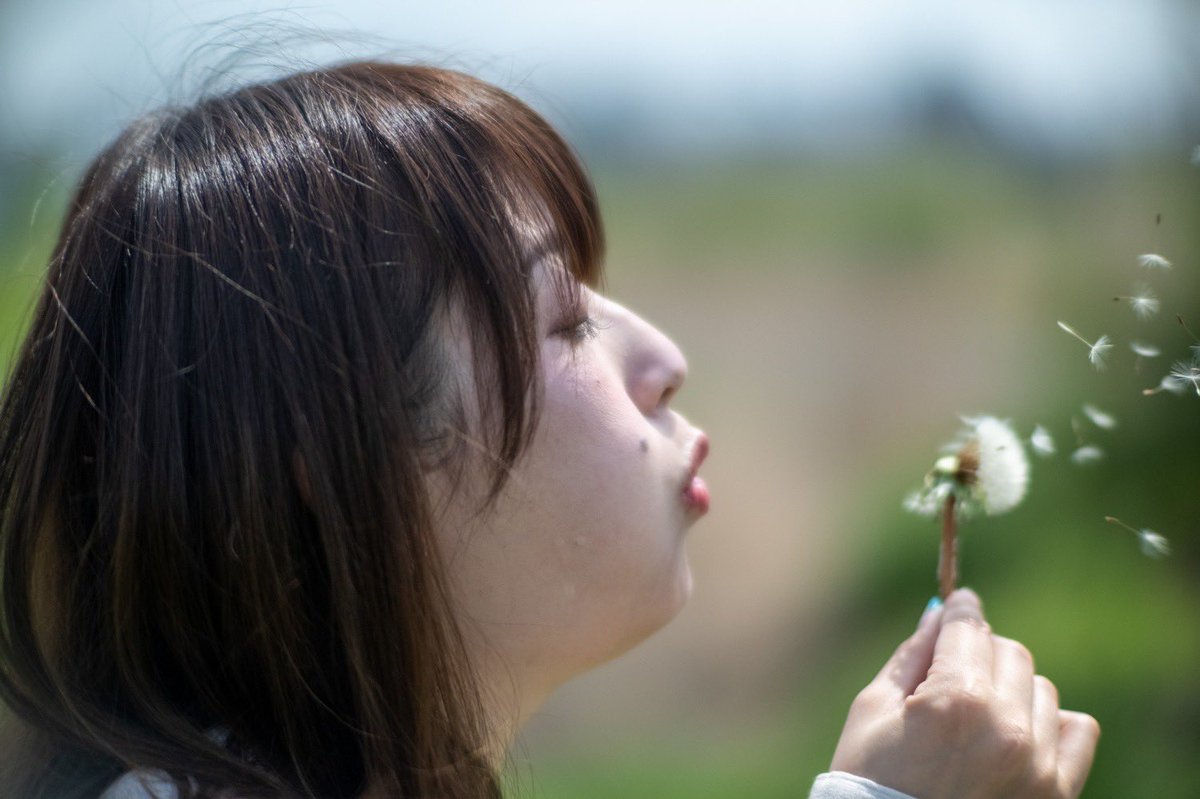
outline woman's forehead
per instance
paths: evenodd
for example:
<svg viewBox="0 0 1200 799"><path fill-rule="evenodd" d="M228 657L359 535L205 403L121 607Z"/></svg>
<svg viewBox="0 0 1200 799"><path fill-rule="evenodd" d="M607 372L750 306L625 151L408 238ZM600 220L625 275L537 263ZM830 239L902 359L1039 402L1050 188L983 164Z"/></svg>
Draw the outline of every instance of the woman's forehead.
<svg viewBox="0 0 1200 799"><path fill-rule="evenodd" d="M570 243L550 220L544 204L526 200L521 206L525 212L512 212L511 222L519 237L525 274L535 295L538 317L543 318L560 314L563 310L579 306L592 291L587 281L599 277L599 268L593 265L573 263L570 254ZM587 273L577 274L576 269L584 269Z"/></svg>
<svg viewBox="0 0 1200 799"><path fill-rule="evenodd" d="M518 238L523 262L531 280L546 280L564 296L577 296L581 285L593 285L601 276L600 264L593 262L581 263L573 255L575 248L570 233L560 230L551 219L545 203L526 199L517 206L510 209L510 223Z"/></svg>
<svg viewBox="0 0 1200 799"><path fill-rule="evenodd" d="M560 308L574 306L592 290L568 271L561 256L551 250L533 262L531 278L536 291L539 314L551 314Z"/></svg>

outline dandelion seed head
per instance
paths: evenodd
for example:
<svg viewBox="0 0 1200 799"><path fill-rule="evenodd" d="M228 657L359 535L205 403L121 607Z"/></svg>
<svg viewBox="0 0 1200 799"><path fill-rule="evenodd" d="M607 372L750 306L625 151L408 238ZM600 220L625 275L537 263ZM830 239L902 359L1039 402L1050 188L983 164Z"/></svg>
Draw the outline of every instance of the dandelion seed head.
<svg viewBox="0 0 1200 799"><path fill-rule="evenodd" d="M1101 410L1094 405L1085 403L1082 407L1083 412L1094 425L1103 429L1108 430L1114 429L1117 425L1117 420L1113 415Z"/></svg>
<svg viewBox="0 0 1200 799"><path fill-rule="evenodd" d="M1035 427L1030 437L1030 444L1033 450L1039 455L1044 457L1052 455L1056 452L1056 448L1053 438L1047 429L1040 424Z"/></svg>
<svg viewBox="0 0 1200 799"><path fill-rule="evenodd" d="M1146 556L1157 559L1167 556L1171 553L1170 543L1164 536L1150 529L1140 529L1136 534L1138 538L1141 551Z"/></svg>
<svg viewBox="0 0 1200 799"><path fill-rule="evenodd" d="M1078 448L1071 454L1071 461L1078 465L1088 465L1096 463L1103 459L1104 455L1103 451L1098 447L1091 445L1086 445Z"/></svg>
<svg viewBox="0 0 1200 799"><path fill-rule="evenodd" d="M1144 268L1151 269L1170 269L1172 264L1167 258L1155 253L1146 253L1138 256L1137 261L1138 265Z"/></svg>
<svg viewBox="0 0 1200 799"><path fill-rule="evenodd" d="M934 464L933 473L944 476L953 476L960 470L960 458L956 455L946 455L938 459Z"/></svg>
<svg viewBox="0 0 1200 799"><path fill-rule="evenodd" d="M973 450L977 459L972 493L988 514L1003 513L1015 507L1024 497L1029 483L1029 464L1022 442L1010 425L1006 422L991 416L965 417L968 428L964 433L964 450Z"/></svg>
<svg viewBox="0 0 1200 799"><path fill-rule="evenodd" d="M1135 341L1130 343L1130 349L1137 355L1146 358L1153 358L1161 355L1161 350L1156 346Z"/></svg>
<svg viewBox="0 0 1200 799"><path fill-rule="evenodd" d="M908 495L902 505L911 512L930 517L937 515L952 495L958 499L957 510L965 516L978 508L989 514L1002 513L1016 506L1025 496L1029 479L1029 465L1022 442L1008 423L990 416L963 417L964 426L955 441L946 446L949 453L939 457L931 471L927 474L923 488Z"/></svg>
<svg viewBox="0 0 1200 799"><path fill-rule="evenodd" d="M920 490L911 492L905 499L903 505L906 510L921 516L934 517L938 515L953 490L952 484L947 481L939 481Z"/></svg>

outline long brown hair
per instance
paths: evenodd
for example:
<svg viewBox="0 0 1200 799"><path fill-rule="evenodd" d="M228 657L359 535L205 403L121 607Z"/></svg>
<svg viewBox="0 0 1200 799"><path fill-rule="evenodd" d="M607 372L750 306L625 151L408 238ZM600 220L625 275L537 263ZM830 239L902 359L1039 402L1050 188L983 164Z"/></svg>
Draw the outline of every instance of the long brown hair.
<svg viewBox="0 0 1200 799"><path fill-rule="evenodd" d="M424 476L431 469L460 469L474 442L492 454L491 502L532 435L539 407L532 261L546 245L564 268L558 295L566 302L600 277L602 235L593 189L574 155L546 122L512 95L466 75L436 68L361 62L296 75L147 115L129 127L88 169L69 208L33 321L0 404L0 693L21 719L20 770L0 778L3 796L93 796L125 768L162 769L184 795L357 797L369 788L388 796L497 796L497 776L479 754L490 735L440 568ZM466 321L474 364L450 364L445 323L452 308ZM479 385L478 408L465 408L459 366Z"/></svg>

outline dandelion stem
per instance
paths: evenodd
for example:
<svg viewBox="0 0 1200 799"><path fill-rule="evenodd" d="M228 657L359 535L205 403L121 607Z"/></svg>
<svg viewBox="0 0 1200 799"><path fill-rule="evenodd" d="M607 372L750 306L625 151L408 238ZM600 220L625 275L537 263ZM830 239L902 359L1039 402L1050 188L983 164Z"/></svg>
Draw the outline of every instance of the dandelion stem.
<svg viewBox="0 0 1200 799"><path fill-rule="evenodd" d="M957 587L958 567L955 503L955 496L952 492L946 499L942 512L942 533L938 571L940 595L944 601Z"/></svg>
<svg viewBox="0 0 1200 799"><path fill-rule="evenodd" d="M1060 328L1090 348L1094 345L1071 327L1062 321L1058 321L1057 323Z"/></svg>

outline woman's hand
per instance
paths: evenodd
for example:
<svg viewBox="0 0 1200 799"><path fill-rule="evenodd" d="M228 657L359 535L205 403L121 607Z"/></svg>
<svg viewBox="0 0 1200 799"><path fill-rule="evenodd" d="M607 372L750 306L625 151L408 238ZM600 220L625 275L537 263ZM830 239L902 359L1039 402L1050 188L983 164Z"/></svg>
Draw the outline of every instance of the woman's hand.
<svg viewBox="0 0 1200 799"><path fill-rule="evenodd" d="M1100 727L1090 715L1059 709L1056 689L1050 681L1035 673L1030 651L1016 641L993 635L984 619L978 596L963 588L951 594L943 608L925 614L915 634L902 644L877 676L854 700L830 769L858 775L920 799L997 799L1001 797L1056 799L1078 796L1090 771Z"/></svg>

